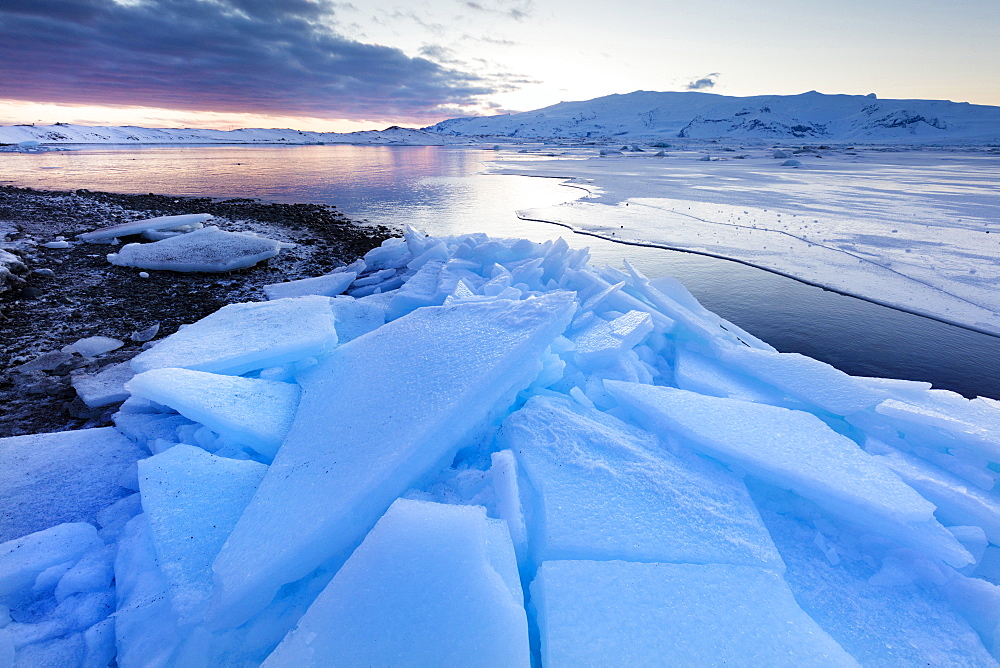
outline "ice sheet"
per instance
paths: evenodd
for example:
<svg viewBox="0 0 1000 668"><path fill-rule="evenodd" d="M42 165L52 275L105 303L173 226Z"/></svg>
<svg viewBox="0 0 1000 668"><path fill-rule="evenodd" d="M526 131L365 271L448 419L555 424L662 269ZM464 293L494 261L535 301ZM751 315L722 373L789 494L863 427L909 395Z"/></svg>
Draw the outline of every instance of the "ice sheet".
<svg viewBox="0 0 1000 668"><path fill-rule="evenodd" d="M258 491L214 564L218 624L235 625L266 605L281 585L299 579L329 559L346 557L396 497L428 473L450 462L456 451L510 406L516 393L528 385L541 368L539 360L546 347L567 325L575 307L570 294L557 293L522 301L501 301L419 309L341 347L300 378L303 394L295 422Z"/></svg>
<svg viewBox="0 0 1000 668"><path fill-rule="evenodd" d="M212 562L264 476L267 466L251 461L239 461L214 456L197 447L182 444L142 461L139 467L139 483L143 508L147 516L159 567L170 584L173 607L181 623L198 621L212 593Z"/></svg>
<svg viewBox="0 0 1000 668"><path fill-rule="evenodd" d="M288 636L263 665L268 666L390 665L437 666L529 666L528 631L510 538L499 546L483 507L446 505L399 499L385 514ZM513 583L503 576L513 572Z"/></svg>
<svg viewBox="0 0 1000 668"><path fill-rule="evenodd" d="M136 374L156 368L175 367L235 375L325 354L338 343L329 298L320 296L307 296L270 302L252 302L227 305L214 313L178 331L132 359L132 367Z"/></svg>
<svg viewBox="0 0 1000 668"><path fill-rule="evenodd" d="M832 512L877 533L887 535L956 567L972 563L972 557L933 516L934 506L907 485L887 467L866 453L854 442L836 433L811 413L725 398L709 397L678 389L607 381L604 385L623 405L633 418L666 438L672 435L700 451L725 463L737 466L762 479L800 494Z"/></svg>
<svg viewBox="0 0 1000 668"><path fill-rule="evenodd" d="M203 425L217 433L241 444L248 446L269 459L273 458L292 423L298 403L300 391L296 384L268 380L222 375L187 369L161 368L140 373L127 383L126 387L132 394L172 408L185 417Z"/></svg>
<svg viewBox="0 0 1000 668"><path fill-rule="evenodd" d="M654 436L598 411L585 409L571 401L536 397L504 421L500 443L514 452L526 484L522 484L522 506L530 508L529 539L534 563L555 559L616 559L647 562L724 563L765 566L778 570L784 568L742 481L723 467L690 455L682 459L666 451Z"/></svg>
<svg viewBox="0 0 1000 668"><path fill-rule="evenodd" d="M640 563L617 561L551 561L543 563L531 588L532 600L538 611L542 664L548 668L601 664L621 666L633 665L852 666L858 663L799 607L784 580L772 571L747 566Z"/></svg>
<svg viewBox="0 0 1000 668"><path fill-rule="evenodd" d="M1000 247L1000 230L993 212L1000 208L1000 190L993 162L971 153L915 151L821 150L822 158L802 157L802 168L778 168L769 149L742 149L745 159L696 162L694 152L683 151L663 160L628 157L579 159L580 150L560 159L505 160L492 166L495 173L574 178L599 193L599 197L551 208L521 212L529 218L553 221L615 240L634 240L734 259L857 296L994 333L1000 332L1000 299L993 287L1000 278L1000 265L992 261Z"/></svg>
<svg viewBox="0 0 1000 668"><path fill-rule="evenodd" d="M98 511L130 492L119 485L119 479L137 460L149 455L112 427L19 436L0 439L0 528L0 541L5 541L65 522L93 522Z"/></svg>

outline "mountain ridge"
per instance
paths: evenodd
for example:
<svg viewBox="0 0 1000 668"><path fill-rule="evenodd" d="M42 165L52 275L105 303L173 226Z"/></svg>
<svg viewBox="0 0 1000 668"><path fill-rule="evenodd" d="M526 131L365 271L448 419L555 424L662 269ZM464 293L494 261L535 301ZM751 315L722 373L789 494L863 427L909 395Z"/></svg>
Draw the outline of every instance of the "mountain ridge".
<svg viewBox="0 0 1000 668"><path fill-rule="evenodd" d="M775 139L813 139L835 141L936 141L962 140L985 141L1000 140L1000 107L939 100L907 100L879 99L873 95L824 94L813 91L796 95L726 96L712 93L635 91L582 101L562 102L538 110L497 116L449 119L423 129L429 132L452 137L489 136L527 138L608 138L612 137L768 140Z"/></svg>

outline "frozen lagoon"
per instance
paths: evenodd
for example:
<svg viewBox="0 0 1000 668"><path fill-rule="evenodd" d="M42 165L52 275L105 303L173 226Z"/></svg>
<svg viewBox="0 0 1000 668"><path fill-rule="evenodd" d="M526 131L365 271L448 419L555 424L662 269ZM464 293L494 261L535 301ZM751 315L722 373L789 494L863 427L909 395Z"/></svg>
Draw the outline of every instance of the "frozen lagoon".
<svg viewBox="0 0 1000 668"><path fill-rule="evenodd" d="M833 160L846 169L863 169L884 184L895 179L897 192L919 188L919 169L937 179L927 160L997 160L991 149L973 149L887 152L876 147L858 147L859 156L803 157L804 169L779 168L769 148L757 147L739 152L701 142L727 161L700 162L705 151L682 147L667 149L668 158L650 158L658 149L598 159L599 148L533 144L494 151L470 147L298 146L86 147L69 152L5 156L5 177L18 184L52 188L81 187L118 192L155 191L198 196L255 197L284 202L314 201L335 204L352 217L390 225L406 222L438 236L480 231L499 237L520 237L543 242L567 233L561 226L517 219L514 209L541 210L546 217L579 205L558 205L586 194L582 189L560 186L564 179L480 176L485 161L504 169L507 159L528 170L527 159L558 172L571 169L598 171L606 160L639 171L654 163L666 174L720 168L750 173L770 169L769 179L817 177L811 163ZM676 276L710 309L764 337L780 350L800 352L826 361L853 374L927 380L970 396L981 394L1000 398L1000 340L840 295L744 265L700 255L618 244L620 230L603 228L597 231L579 230L605 238L575 237L574 245L589 245L597 263L618 266L625 257L649 276ZM732 180L702 178L693 189L670 191L670 197L699 197L705 202L729 202ZM634 206L612 206L590 199L583 202L594 215L613 216L633 210ZM635 231L644 240L656 237L656 226ZM671 188L670 180L651 183L658 195ZM841 213L849 213L850 191L840 199ZM803 206L832 206L825 202L811 201L800 192ZM746 251L736 243L728 251L738 259ZM868 197L864 180L859 180L857 197ZM851 288L876 290L867 276L862 285ZM761 186L745 179L739 182L752 190ZM983 273L996 264L984 261ZM907 164L925 165L913 172Z"/></svg>

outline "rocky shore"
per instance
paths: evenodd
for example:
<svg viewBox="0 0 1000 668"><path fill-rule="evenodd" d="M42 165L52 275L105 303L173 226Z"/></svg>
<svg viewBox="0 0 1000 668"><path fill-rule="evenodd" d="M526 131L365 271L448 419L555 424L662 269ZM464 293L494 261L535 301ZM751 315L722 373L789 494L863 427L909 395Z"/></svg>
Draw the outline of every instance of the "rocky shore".
<svg viewBox="0 0 1000 668"><path fill-rule="evenodd" d="M157 339L175 332L180 325L193 322L231 302L264 300L261 285L326 273L359 257L397 232L383 226L363 226L350 221L333 207L309 204L277 204L248 199L223 200L157 195L128 195L86 191L53 192L0 186L0 249L10 254L5 265L10 270L0 289L0 406L0 437L106 425L115 408L90 410L77 398L70 381L75 374L94 372L105 366L131 358L145 345L131 336L159 323ZM150 271L143 278L138 270L110 264L105 257L115 246L73 243L61 249L60 238L72 241L77 234L116 224L158 216L206 212L216 217L213 223L229 231L248 231L298 245L252 268L221 274ZM92 359L73 354L70 359L35 360L89 335L106 336L127 342L122 348Z"/></svg>

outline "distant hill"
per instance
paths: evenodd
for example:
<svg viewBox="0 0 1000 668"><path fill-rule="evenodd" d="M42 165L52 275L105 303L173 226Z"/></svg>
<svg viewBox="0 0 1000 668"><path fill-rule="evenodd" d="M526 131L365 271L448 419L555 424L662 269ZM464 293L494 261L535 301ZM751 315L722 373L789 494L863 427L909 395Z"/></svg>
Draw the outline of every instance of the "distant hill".
<svg viewBox="0 0 1000 668"><path fill-rule="evenodd" d="M35 141L45 144L274 144L331 144L335 143L396 145L430 145L452 143L456 140L447 136L394 126L380 131L364 131L349 133L331 133L278 129L242 129L227 131L208 129L165 129L128 126L87 126L68 124L50 125L24 125L0 126L0 144L13 144Z"/></svg>
<svg viewBox="0 0 1000 668"><path fill-rule="evenodd" d="M486 136L533 138L641 137L646 138L730 138L743 140L910 141L1000 141L1000 107L931 100L881 100L872 95L829 95L813 92L787 96L778 95L737 97L698 92L659 92L637 91L629 94L607 96L579 102L564 102L534 111L508 115L450 119L426 128L428 132L457 137Z"/></svg>

